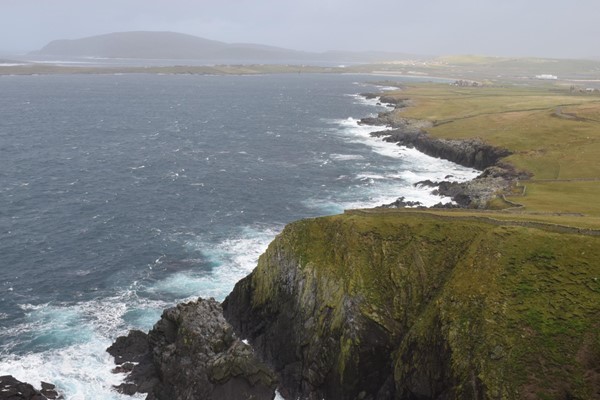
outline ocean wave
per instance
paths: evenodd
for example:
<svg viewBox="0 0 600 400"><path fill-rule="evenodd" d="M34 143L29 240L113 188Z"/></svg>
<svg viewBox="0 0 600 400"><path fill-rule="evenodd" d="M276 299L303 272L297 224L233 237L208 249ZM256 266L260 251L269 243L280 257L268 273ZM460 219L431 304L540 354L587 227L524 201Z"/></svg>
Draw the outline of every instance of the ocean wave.
<svg viewBox="0 0 600 400"><path fill-rule="evenodd" d="M365 158L361 155L349 154L338 154L334 153L329 155L329 158L336 161L347 161L362 160Z"/></svg>
<svg viewBox="0 0 600 400"><path fill-rule="evenodd" d="M133 328L149 330L158 319L163 309L175 303L144 297L148 295L166 293L183 301L201 296L223 300L237 281L249 273L256 265L258 258L281 229L281 226L258 226L246 227L217 243L197 236L190 240L190 233L181 236L190 248L200 252L213 266L212 270L203 272L191 270L177 272L148 286L135 282L126 290L110 297L75 303L22 304L23 318L11 328L3 330L0 336L0 356L0 374L11 374L18 379L38 385L40 381L52 382L69 399L90 399L113 400L132 399L114 391L113 386L122 383L124 375L110 373L115 364L105 350L115 338ZM156 267L166 261L160 257L155 262ZM145 398L141 395L133 398ZM196 263L202 260L193 259Z"/></svg>
<svg viewBox="0 0 600 400"><path fill-rule="evenodd" d="M329 121L334 127L335 133L346 138L349 142L362 144L378 154L401 161L397 168L383 167L375 168L372 172L368 164L363 164L363 171L355 174L349 181L348 188L338 193L306 199L303 204L309 208L316 209L325 214L332 214L339 213L346 209L357 208L368 208L391 203L402 196L408 201L415 201L424 206L430 206L440 203L452 203L451 198L432 194L432 188L428 187L415 186L419 181L428 180L436 182L447 180L460 182L470 180L477 176L479 172L471 168L467 168L443 159L431 157L416 150L385 141L381 138L371 136L371 132L389 130L389 127L360 125L358 119L351 118L339 119Z"/></svg>
<svg viewBox="0 0 600 400"><path fill-rule="evenodd" d="M388 106L381 103L380 102L380 97L368 98L360 94L351 94L347 96L352 97L354 104L358 104L372 107L378 109L382 111L389 108Z"/></svg>
<svg viewBox="0 0 600 400"><path fill-rule="evenodd" d="M178 296L184 299L190 299L196 297L213 297L221 301L232 290L235 283L253 270L257 263L259 257L266 249L268 245L281 230L283 226L248 226L243 228L237 233L216 243L210 239L198 235L186 240L186 247L193 251L199 251L206 260L212 265L212 269L200 271L191 270L179 272L164 279L150 287L149 291L160 294L165 293Z"/></svg>
<svg viewBox="0 0 600 400"><path fill-rule="evenodd" d="M381 138L372 136L371 133L391 130L392 128L384 126L361 125L359 119L350 117L345 119L336 119L329 122L333 125L338 127L334 130L337 134L343 136L352 143L359 143L371 147L373 151L381 155L392 158L403 158L405 152L401 147L394 143L386 142Z"/></svg>
<svg viewBox="0 0 600 400"><path fill-rule="evenodd" d="M140 298L134 290L127 290L111 297L76 303L48 303L36 305L24 304L20 306L26 315L17 323L1 332L0 339L1 345L0 375L11 374L20 380L39 385L40 381L52 382L67 399L90 399L111 400L132 398L116 393L112 387L121 383L125 375L110 373L114 366L113 359L105 350L117 336L125 333L132 328L148 330L158 318L162 309L168 306L165 302Z"/></svg>
<svg viewBox="0 0 600 400"><path fill-rule="evenodd" d="M58 391L70 400L85 400L89 399L108 400L142 399L146 396L139 394L133 397L120 394L114 390L113 386L122 383L125 376L124 374L113 374L114 362L112 358L105 350L111 344L111 340L100 337L95 337L88 341L63 348L39 353L29 353L23 356L11 355L4 357L0 363L0 375L12 375L17 379L33 384L38 390L41 381L50 382L56 385Z"/></svg>

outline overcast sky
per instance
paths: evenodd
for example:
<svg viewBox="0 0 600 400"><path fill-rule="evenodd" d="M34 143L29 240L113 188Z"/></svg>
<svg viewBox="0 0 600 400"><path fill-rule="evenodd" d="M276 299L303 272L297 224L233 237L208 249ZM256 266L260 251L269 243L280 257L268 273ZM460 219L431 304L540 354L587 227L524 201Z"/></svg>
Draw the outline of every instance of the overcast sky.
<svg viewBox="0 0 600 400"><path fill-rule="evenodd" d="M600 57L600 0L106 0L0 0L0 52L24 52L38 49L53 39L71 39L119 31L146 30L174 31L227 42L250 42L310 51L341 50L383 50L430 55L473 54L508 56L583 57Z"/></svg>

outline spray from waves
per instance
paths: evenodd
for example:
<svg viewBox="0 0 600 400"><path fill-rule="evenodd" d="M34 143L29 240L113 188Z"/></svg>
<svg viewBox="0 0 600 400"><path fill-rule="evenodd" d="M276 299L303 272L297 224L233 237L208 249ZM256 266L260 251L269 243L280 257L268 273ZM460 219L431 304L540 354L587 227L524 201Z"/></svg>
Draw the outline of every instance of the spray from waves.
<svg viewBox="0 0 600 400"><path fill-rule="evenodd" d="M361 208L367 208L391 203L402 196L408 201L415 201L424 206L432 206L438 203L450 203L452 198L431 194L431 188L416 184L422 180L441 181L445 180L461 182L475 178L480 172L470 168L466 168L446 160L431 157L416 150L407 148L370 135L374 132L390 130L391 128L378 126L360 125L359 120L352 118L328 121L333 125L332 132L342 136L352 143L358 143L369 147L378 154L401 161L400 165L394 168L373 167L346 179L349 183L348 188L340 193L333 193L317 198L305 199L304 204L308 207L313 208L329 214L339 213L346 209ZM331 154L330 158L338 162L360 162L361 158L350 155Z"/></svg>
<svg viewBox="0 0 600 400"><path fill-rule="evenodd" d="M334 125L333 132L342 136L353 143L359 143L370 147L377 153L387 157L399 158L403 157L403 153L400 147L392 143L386 142L381 138L370 136L374 132L381 132L391 130L392 128L384 126L361 125L358 119L350 117L346 119L339 119L328 121L330 124Z"/></svg>
<svg viewBox="0 0 600 400"><path fill-rule="evenodd" d="M423 187L413 186L391 174L376 178L374 174L371 178L359 178L354 180L352 185L340 193L335 193L317 198L310 198L303 201L303 204L309 208L316 209L321 213L328 214L341 214L344 210L353 209L370 208L392 203L402 196L408 201L415 201L424 206L432 206L440 202L447 203L453 201L449 197L434 195L431 194L431 188Z"/></svg>
<svg viewBox="0 0 600 400"><path fill-rule="evenodd" d="M25 315L21 322L0 333L2 361L0 365L0 375L13 375L18 379L38 386L41 381L54 383L66 399L81 400L85 399L114 400L132 399L131 397L119 394L112 387L121 383L125 376L121 374L113 374L114 363L112 358L105 350L113 341L115 337L133 327L147 329L143 321L151 319L155 322L162 309L168 305L163 302L139 298L133 290L128 290L116 296L72 304L67 303L32 305L21 305ZM17 351L21 348L26 348L27 352Z"/></svg>
<svg viewBox="0 0 600 400"><path fill-rule="evenodd" d="M128 290L111 297L76 303L50 303L38 305L25 304L20 307L25 315L21 322L0 333L0 354L2 358L0 365L0 375L10 374L21 380L35 385L42 381L54 383L67 399L123 400L132 398L116 392L112 387L121 383L126 375L111 373L114 366L113 358L105 351L116 338L131 329L149 330L159 318L162 310L174 303L153 299L160 298L177 298L182 301L198 297L214 297L221 300L230 292L236 282L250 272L256 265L258 258L282 227L278 226L264 227L244 227L239 233L217 243L199 237L186 243L191 250L199 250L214 265L210 272L178 272L148 287L134 282ZM19 351L27 348L27 352Z"/></svg>
<svg viewBox="0 0 600 400"><path fill-rule="evenodd" d="M200 251L205 258L209 260L213 268L209 271L189 271L176 273L157 283L148 290L152 292L174 294L181 296L186 300L198 297L213 297L221 302L230 293L236 282L251 272L255 267L259 257L266 249L268 245L281 230L282 226L263 227L259 226L246 226L240 232L215 244L208 239L199 236L187 241L186 246L191 250Z"/></svg>
<svg viewBox="0 0 600 400"><path fill-rule="evenodd" d="M13 375L19 380L28 382L36 386L42 381L54 383L67 400L85 400L89 399L108 400L121 400L132 399L131 396L122 395L115 391L111 386L121 384L125 376L121 374L114 374L110 371L114 366L113 359L104 351L112 342L106 339L97 339L62 349L39 353L30 353L22 357L11 355L3 360L0 371L0 375ZM133 399L143 399L146 395L136 395Z"/></svg>
<svg viewBox="0 0 600 400"><path fill-rule="evenodd" d="M378 97L369 98L359 94L350 94L346 96L350 96L353 100L354 104L358 104L368 106L382 110L386 110L388 111L394 109L394 106L392 105L381 103L380 98Z"/></svg>

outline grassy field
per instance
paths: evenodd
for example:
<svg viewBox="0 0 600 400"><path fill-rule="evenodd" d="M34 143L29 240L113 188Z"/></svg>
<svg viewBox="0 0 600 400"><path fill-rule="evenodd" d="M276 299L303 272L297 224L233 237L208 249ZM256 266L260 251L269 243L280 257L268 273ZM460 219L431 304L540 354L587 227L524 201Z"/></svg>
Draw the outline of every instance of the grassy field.
<svg viewBox="0 0 600 400"><path fill-rule="evenodd" d="M377 71L382 74L393 74L447 77L457 79L469 79L500 84L505 83L511 84L515 82L521 83L541 83L536 79L536 75L556 75L563 84L580 83L598 87L600 71L600 60L576 60L560 59L491 57L472 55L456 55L424 60L403 60L372 65L353 67L364 71Z"/></svg>
<svg viewBox="0 0 600 400"><path fill-rule="evenodd" d="M394 111L398 117L428 120L435 124L428 132L435 137L453 139L478 138L492 145L509 149L513 154L503 160L519 169L533 173L532 179L519 182L516 192L525 195L506 196L509 201L521 204L522 208L504 211L512 215L533 215L551 220L556 218L568 220L566 225L599 226L600 203L600 93L583 93L577 90L547 84L535 87L506 86L472 87L463 88L444 84L419 84L409 86L394 94L399 97L413 99L414 106ZM552 216L563 212L570 216Z"/></svg>

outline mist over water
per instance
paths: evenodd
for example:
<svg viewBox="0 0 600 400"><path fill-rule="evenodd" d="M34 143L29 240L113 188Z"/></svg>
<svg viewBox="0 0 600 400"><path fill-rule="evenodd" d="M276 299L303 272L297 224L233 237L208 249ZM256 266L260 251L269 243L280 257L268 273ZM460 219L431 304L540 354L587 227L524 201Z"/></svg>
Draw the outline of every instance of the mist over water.
<svg viewBox="0 0 600 400"><path fill-rule="evenodd" d="M164 308L198 296L223 299L237 282L254 268L257 258L286 223L298 219L342 212L345 208L374 206L403 197L430 205L442 200L412 185L421 179L472 178L475 172L368 136L376 128L357 125L357 119L386 109L356 94L378 90L366 76L297 75L255 76L107 75L0 77L0 228L0 374L10 374L37 385L42 380L55 383L68 399L127 399L110 389L124 377L110 372L112 361L104 351L117 336L132 328L150 330Z"/></svg>

